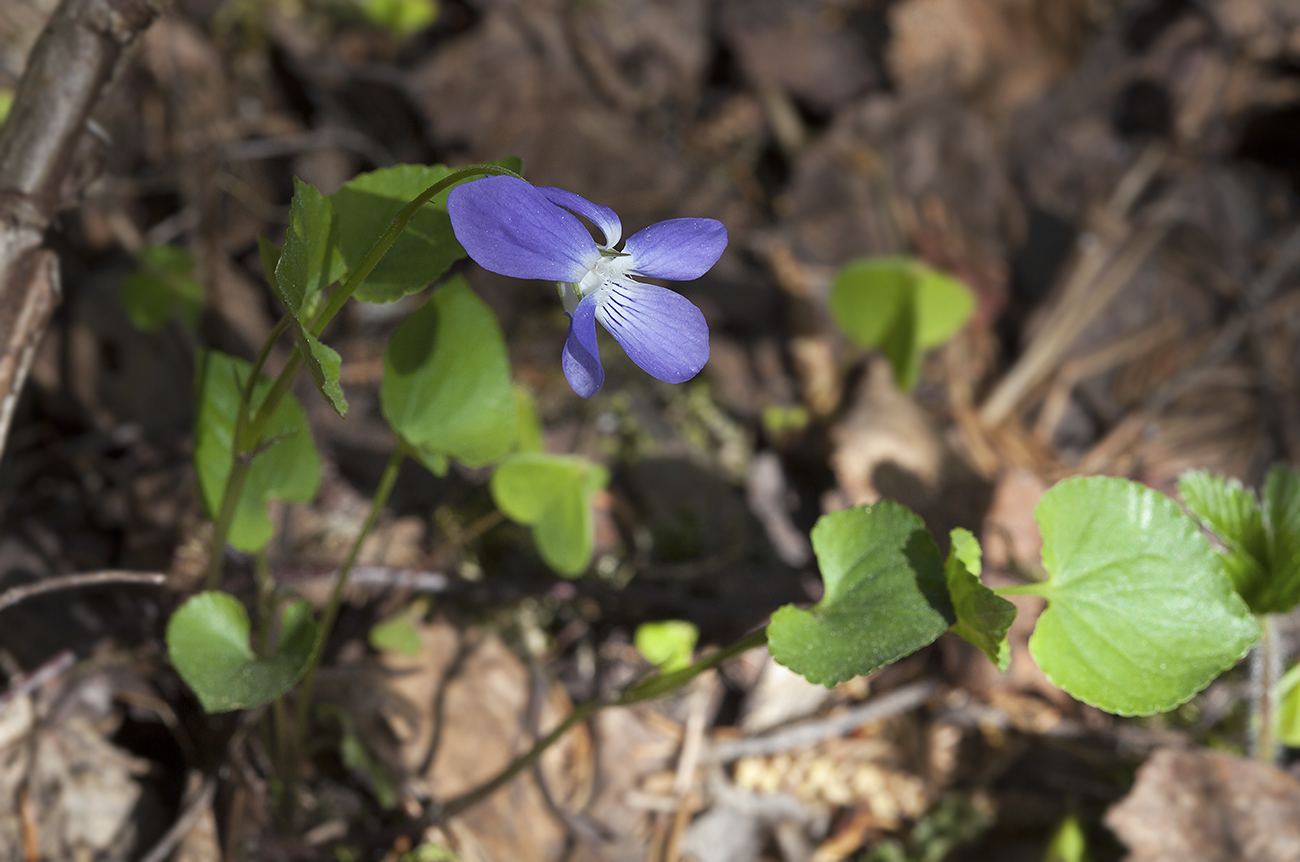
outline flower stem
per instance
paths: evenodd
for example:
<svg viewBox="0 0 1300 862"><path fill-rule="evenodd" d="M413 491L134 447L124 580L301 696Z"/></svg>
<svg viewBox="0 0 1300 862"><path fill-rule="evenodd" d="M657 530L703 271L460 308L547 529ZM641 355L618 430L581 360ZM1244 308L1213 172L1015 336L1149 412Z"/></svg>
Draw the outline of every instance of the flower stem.
<svg viewBox="0 0 1300 862"><path fill-rule="evenodd" d="M403 460L409 452L406 442L400 440L383 473L368 516L354 542L345 563L340 569L323 616L320 622L297 703L296 739L300 746L306 738L310 716L316 675L329 633L337 616L346 582L360 552L364 540L372 529L393 490Z"/></svg>
<svg viewBox="0 0 1300 862"><path fill-rule="evenodd" d="M538 741L525 753L517 757L498 774L481 785L438 806L437 811L442 818L453 818L483 801L501 787L538 761L544 752L576 725L585 721L607 706L625 706L660 696L679 688L705 671L742 652L766 643L766 629L759 629L725 648L700 659L688 667L672 673L655 676L641 683L630 686L614 699L592 698L576 706L560 725Z"/></svg>
<svg viewBox="0 0 1300 862"><path fill-rule="evenodd" d="M1258 618L1262 631L1262 637L1251 658L1251 689L1253 712L1253 726L1252 755L1255 760L1270 764L1275 763L1277 758L1276 722L1277 690L1281 666L1281 660L1274 617L1270 614L1260 614Z"/></svg>
<svg viewBox="0 0 1300 862"><path fill-rule="evenodd" d="M224 488L219 512L214 527L205 584L205 589L214 590L219 587L224 568L226 542L236 514L239 502L251 465L251 459L241 455L236 452Z"/></svg>

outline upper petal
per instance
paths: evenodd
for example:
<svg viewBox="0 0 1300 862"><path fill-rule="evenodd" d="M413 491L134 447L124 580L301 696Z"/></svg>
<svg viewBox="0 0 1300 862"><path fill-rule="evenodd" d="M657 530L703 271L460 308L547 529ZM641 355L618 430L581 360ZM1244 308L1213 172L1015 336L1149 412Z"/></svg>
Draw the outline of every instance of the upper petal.
<svg viewBox="0 0 1300 862"><path fill-rule="evenodd" d="M703 315L689 300L677 293L662 287L629 281L609 284L591 296L597 298L596 317L637 365L656 378L672 384L692 379L702 368L709 358L708 327Z"/></svg>
<svg viewBox="0 0 1300 862"><path fill-rule="evenodd" d="M633 258L633 271L641 275L670 280L691 280L700 277L716 263L726 246L728 238L727 229L719 220L705 218L682 218L667 220L651 225L628 238L625 249Z"/></svg>
<svg viewBox="0 0 1300 862"><path fill-rule="evenodd" d="M611 248L617 244L621 236L621 222L617 215L611 208L593 203L575 193L555 187L537 187L537 190L547 197L551 202L578 214L592 221L600 230L605 238L604 247Z"/></svg>
<svg viewBox="0 0 1300 862"><path fill-rule="evenodd" d="M587 230L577 218L552 202L532 185L513 177L491 176L457 186L449 193L447 206L455 236L472 259L488 270L511 277L579 282L600 257L598 248Z"/></svg>
<svg viewBox="0 0 1300 862"><path fill-rule="evenodd" d="M603 386L604 374L600 361L595 324L596 299L594 294L583 299L575 309L570 319L570 328L562 354L562 369L572 389L581 397L589 398Z"/></svg>

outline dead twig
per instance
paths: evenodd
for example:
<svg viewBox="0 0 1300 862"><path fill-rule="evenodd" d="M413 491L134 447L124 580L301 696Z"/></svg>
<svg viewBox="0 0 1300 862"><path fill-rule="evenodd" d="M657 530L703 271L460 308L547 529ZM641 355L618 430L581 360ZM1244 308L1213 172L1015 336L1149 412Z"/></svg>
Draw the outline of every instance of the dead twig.
<svg viewBox="0 0 1300 862"><path fill-rule="evenodd" d="M745 757L771 755L797 748L802 748L840 737L866 724L905 713L920 706L944 687L936 681L920 681L878 697L838 715L803 723L762 736L716 743L701 758L706 762L725 763Z"/></svg>
<svg viewBox="0 0 1300 862"><path fill-rule="evenodd" d="M75 662L75 654L70 650L63 650L47 661L31 674L27 675L0 696L0 714L2 714L13 701L35 691L72 667Z"/></svg>
<svg viewBox="0 0 1300 862"><path fill-rule="evenodd" d="M142 858L140 862L165 862L175 848L183 841L198 819L211 804L215 794L217 783L215 777L209 776L205 780L199 791L168 831L150 851Z"/></svg>
<svg viewBox="0 0 1300 862"><path fill-rule="evenodd" d="M48 592L83 587L118 583L160 585L166 582L168 576L158 573L147 573L109 570L97 572L77 574L47 579L34 583L12 588L0 594L0 612L33 596Z"/></svg>
<svg viewBox="0 0 1300 862"><path fill-rule="evenodd" d="M63 0L32 50L6 122L0 128L0 452L4 445L20 393L37 348L61 295L56 255L42 247L43 236L61 200L77 193L90 176L73 171L93 106L119 66L124 50L146 29L158 13L152 0Z"/></svg>

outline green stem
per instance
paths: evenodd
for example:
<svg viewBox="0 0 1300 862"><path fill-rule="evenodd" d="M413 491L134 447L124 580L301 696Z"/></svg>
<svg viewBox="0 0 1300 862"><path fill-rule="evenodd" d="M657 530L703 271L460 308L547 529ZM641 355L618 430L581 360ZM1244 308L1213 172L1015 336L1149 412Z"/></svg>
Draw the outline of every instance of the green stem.
<svg viewBox="0 0 1300 862"><path fill-rule="evenodd" d="M1275 622L1272 614L1260 614L1258 618L1262 631L1262 637L1252 656L1251 665L1251 680L1254 734L1252 755L1256 761L1271 764L1275 763L1277 758L1276 722L1277 688L1281 663Z"/></svg>
<svg viewBox="0 0 1300 862"><path fill-rule="evenodd" d="M356 538L345 562L339 572L318 629L297 703L296 739L300 742L306 738L310 716L316 675L324 648L341 604L342 595L349 575L359 554L365 538L369 534L392 492L403 460L409 451L404 441L400 440L383 473L368 516Z"/></svg>
<svg viewBox="0 0 1300 862"><path fill-rule="evenodd" d="M253 372L245 387L236 417L232 448L232 469L227 479L212 541L206 583L207 589L215 589L219 584L224 562L226 541L238 504L249 465L245 464L241 475L239 465L244 453L256 452L280 403L288 392L304 359L296 345L286 365L255 412L250 409L253 389L274 343L292 322L287 315L279 321L254 364ZM454 184L473 176L505 175L523 179L517 173L496 165L482 164L469 166L454 171L425 190L401 210L358 265L331 295L312 322L311 333L318 337L392 246L420 209L434 197Z"/></svg>
<svg viewBox="0 0 1300 862"><path fill-rule="evenodd" d="M239 502L251 465L251 459L236 453L233 460L224 488L218 516L215 522L205 583L205 589L214 590L219 587L224 568L226 541L238 509Z"/></svg>
<svg viewBox="0 0 1300 862"><path fill-rule="evenodd" d="M257 659L264 659L268 656L270 632L270 622L273 611L272 595L274 587L265 549L256 554L255 578L257 621L254 648Z"/></svg>
<svg viewBox="0 0 1300 862"><path fill-rule="evenodd" d="M1043 596L1044 583L1027 583L1025 584L1013 585L994 588L993 592L1000 596L1028 595Z"/></svg>
<svg viewBox="0 0 1300 862"><path fill-rule="evenodd" d="M312 322L311 333L318 338L328 324L380 261L422 207L440 193L463 180L473 176L504 175L522 179L519 175L508 169L496 165L480 164L458 169L432 185L399 211L388 227L338 289L331 296Z"/></svg>
<svg viewBox="0 0 1300 862"><path fill-rule="evenodd" d="M223 572L225 547L251 463L251 458L246 458L244 454L252 448L246 449L240 445L251 409L252 401L261 372L275 344L288 327L289 319L284 318L274 326L251 367L248 378L241 388L232 437L232 468L226 480L210 546L209 563L205 583L206 590L217 589Z"/></svg>
<svg viewBox="0 0 1300 862"><path fill-rule="evenodd" d="M681 687L701 673L744 651L766 643L766 631L760 629L721 650L699 660L688 667L672 673L660 675L625 689L620 695L612 699L594 698L577 705L561 724L534 744L528 751L516 758L495 776L477 787L448 801L436 808L442 818L454 817L475 806L536 762L548 748L560 739L574 726L589 719L604 707L616 705L625 706L660 696Z"/></svg>

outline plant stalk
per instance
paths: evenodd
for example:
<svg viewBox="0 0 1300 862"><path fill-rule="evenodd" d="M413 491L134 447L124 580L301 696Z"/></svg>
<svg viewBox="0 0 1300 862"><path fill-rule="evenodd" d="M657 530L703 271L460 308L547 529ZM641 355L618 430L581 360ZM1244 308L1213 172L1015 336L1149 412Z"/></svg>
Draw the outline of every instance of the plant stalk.
<svg viewBox="0 0 1300 862"><path fill-rule="evenodd" d="M660 696L681 687L703 672L713 668L737 654L766 643L766 630L760 628L723 649L699 660L688 667L672 673L655 676L648 680L630 686L613 699L592 698L576 706L560 725L539 740L525 753L517 757L498 774L479 786L436 807L437 814L443 818L453 818L483 801L501 787L538 761L544 752L576 725L587 720L607 706L625 706Z"/></svg>
<svg viewBox="0 0 1300 862"><path fill-rule="evenodd" d="M1277 688L1281 667L1281 660L1274 616L1270 614L1262 614L1257 617L1262 628L1262 638L1252 654L1250 667L1253 722L1252 756L1257 761L1270 764L1276 763L1278 752L1276 734L1277 712Z"/></svg>
<svg viewBox="0 0 1300 862"><path fill-rule="evenodd" d="M357 536L346 560L339 572L319 627L307 665L307 671L298 695L295 739L300 743L306 738L310 717L316 675L327 639L337 616L348 577L355 563L365 539L372 529L390 496L399 473L401 463L409 451L404 441L400 440L383 473L368 516Z"/></svg>
<svg viewBox="0 0 1300 862"><path fill-rule="evenodd" d="M301 351L295 346L286 365L255 412L250 409L251 394L274 342L290 325L290 316L285 316L277 324L255 363L237 414L232 449L232 468L223 491L221 508L212 539L206 585L206 589L215 589L219 584L224 564L226 542L247 474L247 464L243 476L235 476L243 453L256 452L281 401L288 392L303 361ZM505 175L523 179L517 173L496 165L482 164L468 166L454 171L426 189L400 211L358 265L332 294L313 320L309 331L318 337L396 241L409 223L426 203L454 184L473 176Z"/></svg>

